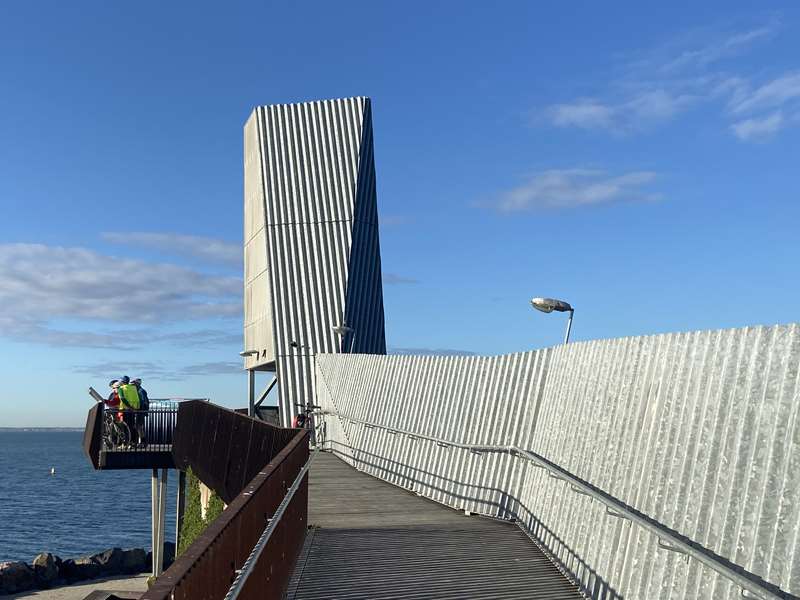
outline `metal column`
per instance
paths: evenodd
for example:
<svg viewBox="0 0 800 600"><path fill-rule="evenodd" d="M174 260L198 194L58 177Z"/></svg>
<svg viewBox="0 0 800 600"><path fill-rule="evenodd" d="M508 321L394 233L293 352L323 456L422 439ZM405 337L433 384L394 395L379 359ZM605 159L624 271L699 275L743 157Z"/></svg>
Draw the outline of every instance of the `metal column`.
<svg viewBox="0 0 800 600"><path fill-rule="evenodd" d="M163 572L163 554L165 533L166 501L167 482L168 474L167 469L162 469L160 481L158 475L158 469L153 469L152 473L151 484L152 501L151 505L152 519L152 576L157 577Z"/></svg>
<svg viewBox="0 0 800 600"><path fill-rule="evenodd" d="M177 499L176 516L175 549L175 557L177 558L180 541L180 534L182 527L185 512L186 484L186 472L182 470L178 470L178 477Z"/></svg>
<svg viewBox="0 0 800 600"><path fill-rule="evenodd" d="M248 372L248 398L249 402L248 407L248 414L251 418L256 416L255 411L255 370L251 369Z"/></svg>

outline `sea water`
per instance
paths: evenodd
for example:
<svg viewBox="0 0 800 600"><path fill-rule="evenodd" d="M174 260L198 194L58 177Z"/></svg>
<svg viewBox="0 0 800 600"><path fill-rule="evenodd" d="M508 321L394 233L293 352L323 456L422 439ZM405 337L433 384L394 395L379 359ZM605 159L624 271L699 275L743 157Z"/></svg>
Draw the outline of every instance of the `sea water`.
<svg viewBox="0 0 800 600"><path fill-rule="evenodd" d="M82 432L56 431L0 431L0 561L19 560L30 562L39 552L51 552L64 559L98 552L113 547L151 549L151 470L94 471L82 448ZM177 473L171 469L168 473L168 495L165 539L174 541Z"/></svg>

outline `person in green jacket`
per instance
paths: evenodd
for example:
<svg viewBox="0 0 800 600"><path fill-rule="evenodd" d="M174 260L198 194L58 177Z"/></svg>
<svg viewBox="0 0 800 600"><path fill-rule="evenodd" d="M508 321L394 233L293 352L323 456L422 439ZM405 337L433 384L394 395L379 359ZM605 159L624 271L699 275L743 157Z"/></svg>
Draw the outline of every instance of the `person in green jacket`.
<svg viewBox="0 0 800 600"><path fill-rule="evenodd" d="M117 391L120 399L120 403L119 407L123 412L123 420L126 423L131 434L131 445L138 446L141 442L141 433L138 426L136 413L140 408L140 400L136 386L130 382L129 376L123 376L120 380L120 384Z"/></svg>

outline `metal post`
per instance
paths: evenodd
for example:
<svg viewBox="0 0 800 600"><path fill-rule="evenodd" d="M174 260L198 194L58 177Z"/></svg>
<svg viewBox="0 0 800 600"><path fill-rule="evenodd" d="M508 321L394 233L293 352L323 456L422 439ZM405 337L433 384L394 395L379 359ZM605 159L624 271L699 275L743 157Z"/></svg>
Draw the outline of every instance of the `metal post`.
<svg viewBox="0 0 800 600"><path fill-rule="evenodd" d="M152 562L151 567L153 577L157 576L156 568L157 562L158 537L157 528L159 518L158 503L159 498L158 493L158 470L153 468L151 479L151 522L152 544Z"/></svg>
<svg viewBox="0 0 800 600"><path fill-rule="evenodd" d="M180 542L180 532L182 527L185 510L185 499L186 477L186 472L182 470L178 470L178 477L177 499L176 516L175 550L175 555L177 558L178 549Z"/></svg>
<svg viewBox="0 0 800 600"><path fill-rule="evenodd" d="M248 372L248 398L249 402L248 407L248 415L251 417L255 417L255 370L251 369Z"/></svg>
<svg viewBox="0 0 800 600"><path fill-rule="evenodd" d="M168 470L164 467L161 471L161 479L159 483L159 512L158 535L158 543L159 553L157 567L158 571L157 576L163 572L164 557L165 529L166 505L167 480L168 476Z"/></svg>
<svg viewBox="0 0 800 600"><path fill-rule="evenodd" d="M570 309L569 312L569 316L567 324L566 332L565 337L564 344L567 344L569 342L569 338L573 319L574 311L574 309Z"/></svg>

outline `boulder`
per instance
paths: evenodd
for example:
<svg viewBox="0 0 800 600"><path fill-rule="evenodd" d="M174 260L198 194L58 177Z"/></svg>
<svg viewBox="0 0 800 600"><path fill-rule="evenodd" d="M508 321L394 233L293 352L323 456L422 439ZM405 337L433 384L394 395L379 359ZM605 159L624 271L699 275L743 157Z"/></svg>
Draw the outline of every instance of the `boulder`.
<svg viewBox="0 0 800 600"><path fill-rule="evenodd" d="M121 548L116 547L91 556L90 559L100 567L100 571L103 576L110 575L114 575L122 573L122 565L124 553Z"/></svg>
<svg viewBox="0 0 800 600"><path fill-rule="evenodd" d="M91 556L69 559L63 561L60 576L69 583L94 578L99 576L101 572L100 565L95 562Z"/></svg>
<svg viewBox="0 0 800 600"><path fill-rule="evenodd" d="M37 586L45 589L51 587L56 580L58 579L62 562L60 558L50 553L43 553L36 556L32 564L35 576Z"/></svg>
<svg viewBox="0 0 800 600"><path fill-rule="evenodd" d="M140 548L128 550L122 551L121 568L122 573L129 574L135 574L144 572L148 570L147 560L148 556L146 552Z"/></svg>
<svg viewBox="0 0 800 600"><path fill-rule="evenodd" d="M163 567L165 571L175 560L175 543L168 541L164 543L164 562ZM152 552L148 552L146 555L146 570L152 570Z"/></svg>
<svg viewBox="0 0 800 600"><path fill-rule="evenodd" d="M36 582L35 573L30 566L23 562L15 562L0 562L0 593L11 593L25 591L33 588Z"/></svg>

